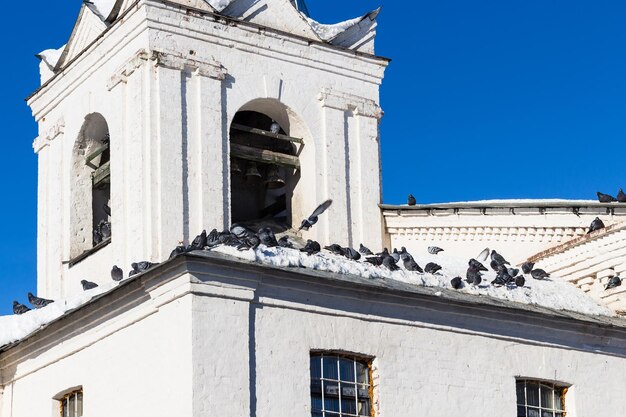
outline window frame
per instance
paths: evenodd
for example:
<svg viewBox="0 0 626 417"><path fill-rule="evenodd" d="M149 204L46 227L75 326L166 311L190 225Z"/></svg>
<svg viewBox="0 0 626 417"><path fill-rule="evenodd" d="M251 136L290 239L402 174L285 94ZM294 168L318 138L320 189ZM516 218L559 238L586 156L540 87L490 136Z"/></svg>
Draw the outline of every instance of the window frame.
<svg viewBox="0 0 626 417"><path fill-rule="evenodd" d="M325 417L375 417L374 400L374 357L341 351L312 350L309 355L310 375L311 415ZM339 411L326 409L326 391L325 382L330 383L337 388L337 402ZM336 373L336 378L329 378L324 376L324 358L331 358L336 361L337 366ZM352 380L343 379L342 375L341 360L347 360L352 362ZM354 412L342 410L344 396L354 400ZM362 365L366 373L366 382L359 382L358 364ZM314 376L312 363L314 359L319 359L319 376ZM316 394L321 395L321 410L315 409L313 402ZM366 401L367 408L365 413L359 414L359 406L362 399ZM367 394L363 395L363 389L367 389ZM343 394L351 391L353 395Z"/></svg>
<svg viewBox="0 0 626 417"><path fill-rule="evenodd" d="M69 391L62 395L59 395L56 399L59 404L59 417L83 417L83 412L84 408L83 405L84 395L82 387L81 388L73 389ZM65 407L68 407L73 396L75 399L75 407L73 415L69 416L69 410L65 414ZM78 404L81 404L79 409Z"/></svg>
<svg viewBox="0 0 626 417"><path fill-rule="evenodd" d="M519 410L521 406L524 410L524 416L527 416L529 409L536 410L538 413L537 417L542 417L544 412L552 413L550 417L566 417L569 415L566 407L566 396L571 385L565 384L557 381L545 380L533 378L516 377L515 381L516 393L516 415L520 415ZM528 384L536 385L537 389L537 404L528 404ZM547 407L542 404L544 395L543 391L549 389L552 400L552 407ZM518 389L519 384L523 384L524 394L523 404L520 401ZM560 408L557 405L557 397Z"/></svg>

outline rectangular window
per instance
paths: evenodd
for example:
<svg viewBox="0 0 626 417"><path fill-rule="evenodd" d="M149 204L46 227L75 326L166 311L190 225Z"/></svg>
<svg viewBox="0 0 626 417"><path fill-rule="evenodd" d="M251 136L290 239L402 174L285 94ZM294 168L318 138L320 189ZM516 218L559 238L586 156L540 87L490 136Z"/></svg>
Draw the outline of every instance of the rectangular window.
<svg viewBox="0 0 626 417"><path fill-rule="evenodd" d="M372 416L372 406L371 361L349 355L333 353L312 353L310 359L311 385L311 399L312 417L349 417Z"/></svg>
<svg viewBox="0 0 626 417"><path fill-rule="evenodd" d="M564 400L567 389L566 387L556 385L552 383L533 380L516 380L517 402L517 417L566 417Z"/></svg>
<svg viewBox="0 0 626 417"><path fill-rule="evenodd" d="M67 394L59 400L60 404L60 413L61 417L83 417L83 394L82 389L80 389Z"/></svg>

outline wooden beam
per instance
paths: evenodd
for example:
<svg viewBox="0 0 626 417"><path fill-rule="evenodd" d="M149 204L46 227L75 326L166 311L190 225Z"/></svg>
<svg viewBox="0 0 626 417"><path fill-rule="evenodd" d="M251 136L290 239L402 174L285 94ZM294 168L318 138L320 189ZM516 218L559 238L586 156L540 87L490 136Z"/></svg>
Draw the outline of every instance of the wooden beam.
<svg viewBox="0 0 626 417"><path fill-rule="evenodd" d="M95 170L92 174L92 182L94 188L98 188L101 184L110 183L110 162L107 162Z"/></svg>
<svg viewBox="0 0 626 417"><path fill-rule="evenodd" d="M91 161L100 155L109 148L109 144L107 143L98 148L88 155L86 157L86 164L93 169L97 169L98 167L92 164Z"/></svg>
<svg viewBox="0 0 626 417"><path fill-rule="evenodd" d="M287 141L300 144L304 143L303 139L299 138L291 137L286 135L278 134L267 131L238 124L232 123L231 128L233 129L250 133L255 134L261 136Z"/></svg>
<svg viewBox="0 0 626 417"><path fill-rule="evenodd" d="M300 167L299 159L295 156L280 153L232 143L230 144L231 150L230 149L231 156L250 161L268 164L272 164L282 166L287 166L296 168Z"/></svg>

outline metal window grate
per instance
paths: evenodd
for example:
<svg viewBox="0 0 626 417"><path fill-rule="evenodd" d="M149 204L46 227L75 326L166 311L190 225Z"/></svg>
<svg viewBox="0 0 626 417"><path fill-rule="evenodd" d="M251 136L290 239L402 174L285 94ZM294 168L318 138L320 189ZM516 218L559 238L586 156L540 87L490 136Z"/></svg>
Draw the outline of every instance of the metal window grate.
<svg viewBox="0 0 626 417"><path fill-rule="evenodd" d="M371 407L372 400L371 396L372 390L370 373L371 367L371 361L345 355L315 353L310 356L312 417L355 417L372 416Z"/></svg>
<svg viewBox="0 0 626 417"><path fill-rule="evenodd" d="M60 400L60 413L61 417L83 417L83 394L82 390L77 390L67 394Z"/></svg>
<svg viewBox="0 0 626 417"><path fill-rule="evenodd" d="M564 403L564 399L567 388L558 386L552 383L532 380L517 380L516 384L517 400L517 417L566 417Z"/></svg>

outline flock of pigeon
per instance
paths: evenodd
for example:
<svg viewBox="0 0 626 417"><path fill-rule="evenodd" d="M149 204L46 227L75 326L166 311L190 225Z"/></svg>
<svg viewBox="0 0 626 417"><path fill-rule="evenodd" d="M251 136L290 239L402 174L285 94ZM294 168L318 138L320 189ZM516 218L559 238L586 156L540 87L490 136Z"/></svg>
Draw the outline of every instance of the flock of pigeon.
<svg viewBox="0 0 626 417"><path fill-rule="evenodd" d="M170 259L182 254L197 250L209 250L222 245L234 247L241 251L255 249L262 244L268 247L282 247L301 251L310 256L322 252L322 247L318 242L309 239L302 248L296 248L286 235L278 239L269 227L261 228L257 233L243 225L234 224L230 229L220 232L214 229L208 234L205 230L193 240L190 245L177 247L170 253ZM505 258L494 250L487 248L476 258L469 259L465 280L458 276L451 280L450 284L453 289L461 289L466 285L479 286L483 281L483 271L489 271L482 263L490 257L490 266L497 274L491 285L510 288L521 287L525 285L527 275L537 280L547 280L551 275L542 269L534 269L534 263L528 262L521 265L521 274L519 268L513 268ZM401 270L400 261L406 271L418 273L438 274L442 267L431 261L422 268L404 246L399 251L395 249L390 253L386 247L379 253L374 253L361 243L358 250L348 247L343 247L338 244L332 244L323 248L332 253L356 262L361 261L393 271ZM310 216L303 220L298 230L308 230L317 223L318 219L332 204L332 200L327 200L316 208ZM128 277L147 271L158 264L146 261L132 263ZM28 301L36 309L42 308L55 301L35 296L29 292ZM615 201L626 202L626 194L620 189L617 199L598 192L599 201L604 202ZM124 278L124 271L115 264L111 271L111 278L118 283ZM13 305L14 314L21 315L32 309L14 300ZM611 276L605 290L619 286L623 283L619 276ZM596 218L590 226L588 233L605 228L602 220ZM96 288L98 284L82 279L81 284L84 291ZM445 250L435 246L430 246L427 251L432 255L436 255ZM409 194L408 201L409 205L416 205L415 198Z"/></svg>
<svg viewBox="0 0 626 417"><path fill-rule="evenodd" d="M612 195L606 194L599 192L597 192L598 201L602 203L609 203L613 202L626 203L626 192L625 194L621 188L620 188L618 192L617 197L613 197Z"/></svg>

